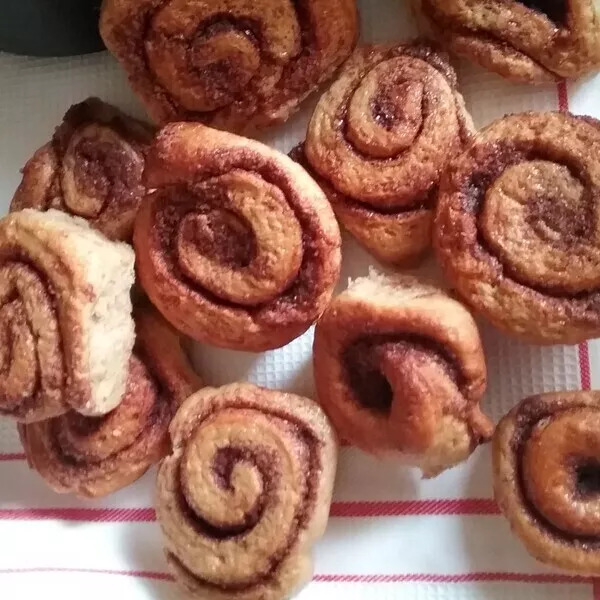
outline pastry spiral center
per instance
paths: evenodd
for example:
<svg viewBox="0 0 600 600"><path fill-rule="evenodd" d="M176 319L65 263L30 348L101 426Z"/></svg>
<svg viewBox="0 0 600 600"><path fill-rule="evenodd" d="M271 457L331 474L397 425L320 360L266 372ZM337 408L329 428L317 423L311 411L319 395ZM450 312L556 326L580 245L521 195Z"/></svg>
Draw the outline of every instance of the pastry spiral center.
<svg viewBox="0 0 600 600"><path fill-rule="evenodd" d="M223 409L198 426L187 441L181 460L179 473L183 501L187 507L187 517L196 535L201 532L204 545L214 546L214 558L204 554L203 563L185 564L195 575L214 584L234 588L252 583L269 573L282 558L294 538L305 506L310 470L309 450L293 424L274 416L255 412L251 409Z"/></svg>
<svg viewBox="0 0 600 600"><path fill-rule="evenodd" d="M597 536L600 529L600 439L597 434L600 421L598 411L591 408L580 408L567 411L549 420L542 421L534 428L526 445L523 463L523 478L527 495L540 513L551 523L562 531L573 535L588 536Z"/></svg>
<svg viewBox="0 0 600 600"><path fill-rule="evenodd" d="M497 178L487 190L480 218L481 234L489 246L517 279L534 287L543 283L545 288L571 294L589 291L600 287L600 250L596 241L600 236L598 221L589 194L582 183L566 166L542 160L529 160L510 166ZM574 252L583 257L575 271L572 266ZM537 260L531 260L532 256L541 257Z"/></svg>
<svg viewBox="0 0 600 600"><path fill-rule="evenodd" d="M380 158L390 158L411 147L419 133L423 122L423 100L425 89L423 81L394 78L393 63L401 61L397 59L385 62L372 69L362 81L353 95L348 107L347 134L350 141L362 152L369 156Z"/></svg>
<svg viewBox="0 0 600 600"><path fill-rule="evenodd" d="M41 385L43 393L55 399L61 397L64 374L64 367L57 318L48 289L41 276L29 266L17 263L8 263L0 268L0 409L9 411L34 400L33 396Z"/></svg>
<svg viewBox="0 0 600 600"><path fill-rule="evenodd" d="M557 25L562 26L566 25L568 7L567 0L517 0L517 2L523 4L529 8L535 10L544 14Z"/></svg>
<svg viewBox="0 0 600 600"><path fill-rule="evenodd" d="M135 356L131 358L128 379L125 394L120 404L114 411L102 417L87 417L72 411L53 420L54 436L63 456L75 462L98 462L116 454L132 445L138 437L148 426L155 413L159 392L152 376L146 366Z"/></svg>
<svg viewBox="0 0 600 600"><path fill-rule="evenodd" d="M70 140L64 156L61 177L61 185L65 204L73 214L88 218L97 217L103 210L108 200L122 198L126 200L140 185L144 164L142 157L111 128L95 124L91 124L75 132Z"/></svg>
<svg viewBox="0 0 600 600"><path fill-rule="evenodd" d="M357 399L365 408L383 419L382 426L390 428L395 439L400 440L404 452L420 452L429 447L438 433L443 408L439 398L449 407L457 407L465 403L457 384L458 375L452 364L434 348L416 341L391 341L383 340L360 340L346 350L345 360L348 377Z"/></svg>
<svg viewBox="0 0 600 600"><path fill-rule="evenodd" d="M179 224L177 239L178 260L182 271L191 279L226 301L252 306L269 301L284 291L295 280L302 262L302 228L281 190L254 174L242 171L234 171L194 187L195 199L201 199L200 210L196 207L186 214Z"/></svg>
<svg viewBox="0 0 600 600"><path fill-rule="evenodd" d="M187 110L203 112L216 110L234 102L263 67L264 60L276 65L288 61L300 51L300 29L293 4L288 0L274 3L269 0L235 0L215 6L210 3L191 3L187 0L170 0L155 14L145 45L148 62L153 72L160 82Z"/></svg>

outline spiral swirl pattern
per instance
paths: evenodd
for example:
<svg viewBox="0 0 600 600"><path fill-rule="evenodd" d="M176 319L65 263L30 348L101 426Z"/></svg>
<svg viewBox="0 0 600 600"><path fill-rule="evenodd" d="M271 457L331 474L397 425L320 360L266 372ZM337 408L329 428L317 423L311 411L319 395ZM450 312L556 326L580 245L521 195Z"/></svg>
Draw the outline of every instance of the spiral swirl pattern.
<svg viewBox="0 0 600 600"><path fill-rule="evenodd" d="M200 3L186 0L106 0L103 5L100 30L107 46L128 72L131 84L144 102L150 115L159 123L180 120L200 121L215 127L237 131L262 127L286 120L300 102L322 82L347 58L355 44L358 31L358 19L354 0L222 0Z"/></svg>
<svg viewBox="0 0 600 600"><path fill-rule="evenodd" d="M539 343L575 343L600 334L600 238L597 225L600 205L600 121L555 113L529 113L505 118L483 130L474 145L450 166L441 184L435 225L434 244L446 275L468 303L505 331Z"/></svg>
<svg viewBox="0 0 600 600"><path fill-rule="evenodd" d="M154 189L139 213L134 238L140 280L150 298L172 324L194 339L230 348L258 351L282 346L305 331L323 311L331 296L340 268L340 236L333 212L320 189L303 170L286 157L258 143L199 125L175 124L163 128L149 154L146 173L148 186Z"/></svg>
<svg viewBox="0 0 600 600"><path fill-rule="evenodd" d="M70 408L85 414L105 414L117 405L124 391L128 360L134 338L129 291L133 281L134 252L125 245L111 242L87 227L84 222L53 210L45 213L27 209L7 216L0 221L0 413L12 416L21 421L37 421L63 413Z"/></svg>
<svg viewBox="0 0 600 600"><path fill-rule="evenodd" d="M311 578L311 544L323 534L328 515L336 466L337 448L334 434L326 418L317 405L307 399L246 384L234 384L218 389L205 389L189 398L178 412L170 428L174 452L161 464L157 484L157 515L164 534L166 552L177 579L192 596L220 600L274 600L288 597Z"/></svg>
<svg viewBox="0 0 600 600"><path fill-rule="evenodd" d="M54 135L52 141L39 149L24 167L22 180L12 200L11 211L32 208L43 210L54 208L85 219L94 227L111 239L127 241L131 238L134 220L145 191L142 181L146 148L153 135L152 128L125 115L117 109L93 97L70 108Z"/></svg>
<svg viewBox="0 0 600 600"><path fill-rule="evenodd" d="M478 445L491 437L492 424L480 411L479 402L486 388L486 367L478 331L469 313L459 304L435 288L408 277L385 276L372 271L369 278L357 279L346 292L335 298L316 326L314 345L314 369L318 398L342 438L364 450L378 454L391 452L402 457L409 464L420 467L426 476L432 476L466 459Z"/></svg>
<svg viewBox="0 0 600 600"><path fill-rule="evenodd" d="M462 98L456 89L456 76L445 56L422 44L398 46L372 46L358 49L344 67L337 81L319 103L310 123L304 150L310 169L316 171L340 221L367 249L384 262L399 264L414 262L431 246L432 201L442 170L452 155L461 151L473 128Z"/></svg>
<svg viewBox="0 0 600 600"><path fill-rule="evenodd" d="M135 481L155 462L169 452L168 426L173 415L183 400L202 386L201 381L193 371L182 349L178 334L152 309L146 305L137 307L134 313L137 335L134 353L129 362L126 391L118 407L103 417L87 417L73 411L49 420L20 426L19 430L29 464L36 469L54 490L60 493L72 493L81 497L95 497L107 495Z"/></svg>
<svg viewBox="0 0 600 600"><path fill-rule="evenodd" d="M489 0L485 2L478 0L413 0L425 29L450 50L476 62L482 66L511 80L532 83L542 83L565 77L575 77L600 68L600 24L597 0Z"/></svg>
<svg viewBox="0 0 600 600"><path fill-rule="evenodd" d="M529 552L541 561L585 574L599 575L600 568L600 392L562 392L531 397L524 400L501 421L494 436L493 451L495 495L501 509L510 522L513 530L524 543Z"/></svg>

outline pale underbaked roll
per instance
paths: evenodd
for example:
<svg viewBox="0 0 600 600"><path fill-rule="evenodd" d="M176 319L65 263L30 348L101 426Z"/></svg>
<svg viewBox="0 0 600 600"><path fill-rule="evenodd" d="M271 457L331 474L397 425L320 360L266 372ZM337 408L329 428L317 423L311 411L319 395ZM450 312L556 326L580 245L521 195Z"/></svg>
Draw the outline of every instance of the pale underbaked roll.
<svg viewBox="0 0 600 600"><path fill-rule="evenodd" d="M144 304L135 308L136 342L132 356L128 362L128 376L125 394L119 406L110 413L101 417L87 417L73 411L50 420L19 426L19 431L28 461L57 493L72 493L81 497L97 497L107 495L135 481L155 462L167 454L169 450L168 426L179 405L190 395L202 387L201 380L194 372L183 350L179 336L152 307Z"/></svg>
<svg viewBox="0 0 600 600"><path fill-rule="evenodd" d="M152 190L138 214L134 236L140 282L153 303L174 326L196 340L232 349L259 351L280 347L306 331L324 310L330 299L339 275L341 258L339 229L330 206L318 185L296 164L286 156L259 143L197 124L180 123L167 126L158 134L147 159L146 183Z"/></svg>
<svg viewBox="0 0 600 600"><path fill-rule="evenodd" d="M427 478L466 459L478 445L489 440L493 430L491 422L481 412L479 404L486 387L486 366L478 330L471 316L464 307L433 286L426 285L411 277L387 276L372 270L369 276L353 281L347 291L335 298L316 326L314 344L314 370L318 399L333 423L340 437L366 451L376 454L391 454L421 469Z"/></svg>
<svg viewBox="0 0 600 600"><path fill-rule="evenodd" d="M515 533L522 541L530 553L540 561L588 575L600 575L600 392L561 392L538 395L525 399L501 420L494 435L493 448L494 488L496 500Z"/></svg>
<svg viewBox="0 0 600 600"><path fill-rule="evenodd" d="M599 6L597 0L485 0L413 0L422 23L432 36L450 50L483 66L511 80L532 83L544 83L563 77L576 77L594 70L600 70L600 33Z"/></svg>
<svg viewBox="0 0 600 600"><path fill-rule="evenodd" d="M85 219L95 228L111 239L127 241L131 239L134 219L145 192L142 180L146 149L154 134L151 127L126 115L116 108L94 97L69 108L51 141L38 149L23 169L23 178L12 200L11 211L32 208L43 210L54 208Z"/></svg>
<svg viewBox="0 0 600 600"><path fill-rule="evenodd" d="M451 163L441 182L434 232L434 245L444 273L462 298L499 328L531 342L550 344L573 344L600 335L600 120L557 113L526 113L506 117L484 128L468 151Z"/></svg>
<svg viewBox="0 0 600 600"><path fill-rule="evenodd" d="M337 442L329 422L317 404L305 398L247 384L232 384L219 389L205 389L189 398L177 413L170 427L173 451L160 465L157 483L157 517L163 532L168 560L177 580L190 598L217 600L282 600L289 597L312 578L311 545L323 534L328 517L337 460Z"/></svg>
<svg viewBox="0 0 600 600"><path fill-rule="evenodd" d="M118 406L125 390L128 362L134 341L134 326L131 314L130 289L133 283L134 252L127 245L110 241L80 220L55 210L44 212L27 209L5 216L0 222L0 413L27 422L46 419L72 409L86 415L103 415Z"/></svg>
<svg viewBox="0 0 600 600"><path fill-rule="evenodd" d="M355 0L219 0L200 2L189 0L104 0L101 14L100 31L107 46L126 70L131 84L154 120L162 124L178 120L199 121L218 128L235 131L252 130L286 120L303 99L327 79L352 51L358 37L358 19Z"/></svg>
<svg viewBox="0 0 600 600"><path fill-rule="evenodd" d="M339 220L358 241L380 261L399 265L414 263L431 247L432 210L440 175L449 159L460 153L469 141L474 128L457 87L456 75L445 54L418 42L409 44L359 47L344 66L332 88L320 99L309 125L304 150L306 161L296 151L292 156L317 174Z"/></svg>

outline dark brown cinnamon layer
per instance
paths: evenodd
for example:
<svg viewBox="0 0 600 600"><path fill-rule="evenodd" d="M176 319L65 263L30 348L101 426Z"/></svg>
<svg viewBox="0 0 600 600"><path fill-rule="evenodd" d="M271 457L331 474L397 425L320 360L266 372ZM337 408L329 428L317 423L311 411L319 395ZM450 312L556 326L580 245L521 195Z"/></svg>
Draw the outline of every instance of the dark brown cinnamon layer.
<svg viewBox="0 0 600 600"><path fill-rule="evenodd" d="M600 129L595 121L556 113L537 114L529 113L505 118L488 127L471 148L451 165L441 184L434 237L434 241L445 272L462 296L501 328L533 341L551 343L575 343L600 333L600 250L594 225L600 206L600 162L595 149L600 149Z"/></svg>
<svg viewBox="0 0 600 600"><path fill-rule="evenodd" d="M325 417L314 403L306 399L245 384L234 384L217 390L207 389L187 400L178 413L171 427L173 454L164 461L159 472L157 514L164 533L167 556L179 582L194 596L215 599L273 600L288 596L310 577L310 547L314 539L323 533L330 502L336 458L335 439Z"/></svg>
<svg viewBox="0 0 600 600"><path fill-rule="evenodd" d="M13 198L11 205L12 211L28 208L43 210L54 208L85 219L94 227L112 239L127 240L131 238L134 219L145 191L142 181L146 148L153 135L152 128L127 116L117 109L93 97L71 107L64 116L62 124L57 128L51 142L39 149L24 167L22 181Z"/></svg>
<svg viewBox="0 0 600 600"><path fill-rule="evenodd" d="M598 22L597 6L594 0L527 0L491 0L484 2L477 0L413 0L427 30L448 49L477 63L509 79L531 83L542 83L564 77L575 77L600 68L600 26Z"/></svg>
<svg viewBox="0 0 600 600"><path fill-rule="evenodd" d="M600 400L597 392L573 392L540 395L524 400L501 421L494 437L494 468L496 497L502 510L529 551L540 560L565 568L588 574L598 574L600 570L600 522L598 518L600 503L600 470L598 434L600 430Z"/></svg>
<svg viewBox="0 0 600 600"><path fill-rule="evenodd" d="M154 303L175 326L195 339L226 347L258 351L283 345L306 330L322 311L331 296L340 268L340 237L333 213L320 189L306 173L286 157L257 143L198 125L179 124L166 127L158 136L148 160L147 185L156 190L148 198L137 222L134 242L138 253L141 283Z"/></svg>
<svg viewBox="0 0 600 600"><path fill-rule="evenodd" d="M415 43L401 46L371 46L358 49L345 65L332 89L323 96L312 118L303 150L304 159L297 150L294 156L311 171L315 172L339 219L354 236L381 260L394 263L412 262L423 255L430 243L432 199L437 187L441 171L453 153L460 151L470 138L474 127L456 88L456 76L445 55L424 44Z"/></svg>
<svg viewBox="0 0 600 600"><path fill-rule="evenodd" d="M236 131L254 129L286 120L304 98L326 80L347 57L356 43L358 24L355 0L303 0L296 2L281 0L223 0L201 5L184 0L128 0L124 1L110 0L103 4L100 29L106 45L127 70L133 88L140 96L152 117L159 123L180 120L199 121L215 127Z"/></svg>

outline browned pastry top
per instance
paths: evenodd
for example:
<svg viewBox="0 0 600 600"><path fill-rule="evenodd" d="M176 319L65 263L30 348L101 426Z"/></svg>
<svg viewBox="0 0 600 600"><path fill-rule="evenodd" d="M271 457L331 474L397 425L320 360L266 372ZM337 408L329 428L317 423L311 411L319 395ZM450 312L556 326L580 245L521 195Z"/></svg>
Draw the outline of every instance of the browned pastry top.
<svg viewBox="0 0 600 600"><path fill-rule="evenodd" d="M551 81L560 77L575 77L592 70L600 69L600 24L596 0L485 0L413 0L418 12L432 34L452 51L475 61L487 68L513 80L535 83Z"/></svg>
<svg viewBox="0 0 600 600"><path fill-rule="evenodd" d="M94 98L90 98L68 110L50 142L39 149L24 167L22 180L12 200L11 211L32 208L43 210L54 208L83 218L111 239L130 240L136 213L145 191L142 181L146 148L154 133L149 126L126 115L114 107Z"/></svg>
<svg viewBox="0 0 600 600"><path fill-rule="evenodd" d="M223 0L201 3L182 0L104 0L99 28L107 46L127 70L133 88L140 95L152 117L160 123L177 120L201 121L216 127L238 131L260 127L285 120L301 101L334 71L347 58L357 39L358 19L354 0Z"/></svg>
<svg viewBox="0 0 600 600"><path fill-rule="evenodd" d="M20 434L30 465L38 471L55 491L86 497L104 496L121 488L140 477L151 464L168 452L167 428L173 415L183 400L202 386L200 378L195 374L184 353L178 335L155 310L145 304L135 308L136 334L136 345L130 361L126 391L118 407L104 417L87 417L72 411L51 420L20 426Z"/></svg>
<svg viewBox="0 0 600 600"><path fill-rule="evenodd" d="M446 162L468 142L474 129L457 88L456 75L444 54L425 44L416 42L412 44L368 46L357 49L341 71L338 79L318 104L309 126L304 150L310 169L316 172L341 222L379 259L394 263L408 262L422 254L430 246L433 195Z"/></svg>
<svg viewBox="0 0 600 600"><path fill-rule="evenodd" d="M600 334L600 157L600 121L556 113L527 113L506 117L483 130L472 147L452 164L443 179L440 190L434 239L444 271L458 291L468 302L504 330L537 342L554 343L575 343Z"/></svg>
<svg viewBox="0 0 600 600"><path fill-rule="evenodd" d="M163 530L167 555L176 578L191 597L215 600L275 600L288 597L310 578L312 569L310 555L312 543L323 534L328 515L336 464L337 448L334 434L325 416L316 404L305 398L244 384L233 384L219 389L205 389L189 398L178 412L170 428L173 452L161 465L157 482L157 516Z"/></svg>
<svg viewBox="0 0 600 600"><path fill-rule="evenodd" d="M318 186L304 171L285 156L256 142L194 124L174 124L164 128L159 134L148 158L146 176L147 185L155 191L148 198L139 216L134 237L141 283L153 301L174 325L195 339L227 347L258 351L283 345L307 329L324 309L331 296L340 268L340 234L332 211Z"/></svg>
<svg viewBox="0 0 600 600"><path fill-rule="evenodd" d="M467 458L478 444L489 439L493 427L478 407L486 385L486 369L480 338L472 318L462 306L435 288L406 277L386 276L372 272L369 277L355 280L346 292L335 298L316 326L314 349L314 368L318 398L341 437L365 450L378 454L391 452L402 455L407 463L420 467L426 476L433 476Z"/></svg>
<svg viewBox="0 0 600 600"><path fill-rule="evenodd" d="M511 523L513 529L533 555L541 561L586 574L600 575L600 392L561 392L531 397L524 400L501 421L494 437L494 486L496 498L502 510Z"/></svg>

